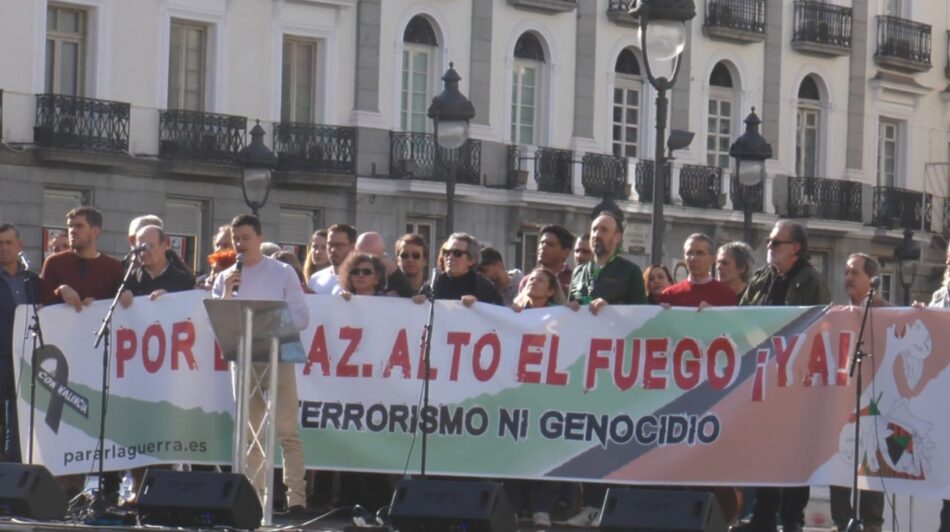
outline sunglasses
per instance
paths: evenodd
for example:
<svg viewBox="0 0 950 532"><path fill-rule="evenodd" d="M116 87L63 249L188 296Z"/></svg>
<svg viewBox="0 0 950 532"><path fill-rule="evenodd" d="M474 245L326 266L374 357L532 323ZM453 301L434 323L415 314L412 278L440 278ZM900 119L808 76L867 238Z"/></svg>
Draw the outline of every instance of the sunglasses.
<svg viewBox="0 0 950 532"><path fill-rule="evenodd" d="M376 272L371 268L355 268L350 271L350 276L372 276Z"/></svg>
<svg viewBox="0 0 950 532"><path fill-rule="evenodd" d="M456 258L460 258L467 255L467 251L458 249L447 249L443 248L440 252L444 255L451 255Z"/></svg>
<svg viewBox="0 0 950 532"><path fill-rule="evenodd" d="M771 248L775 248L781 245L786 244L790 244L795 243L795 241L787 240L781 240L768 238L765 241L766 246L771 249Z"/></svg>
<svg viewBox="0 0 950 532"><path fill-rule="evenodd" d="M399 255L401 259L405 260L410 258L414 260L420 260L422 256L422 254L417 252L415 253L404 252Z"/></svg>

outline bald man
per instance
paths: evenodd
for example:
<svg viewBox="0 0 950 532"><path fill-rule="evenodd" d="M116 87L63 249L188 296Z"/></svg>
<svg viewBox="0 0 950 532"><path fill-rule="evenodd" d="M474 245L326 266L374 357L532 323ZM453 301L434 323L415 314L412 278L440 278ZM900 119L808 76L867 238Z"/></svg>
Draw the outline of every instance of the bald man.
<svg viewBox="0 0 950 532"><path fill-rule="evenodd" d="M386 252L386 243L382 236L376 232L364 232L357 237L355 247L355 251L372 255L380 259L383 263L386 269L387 283L385 291L389 295L396 295L400 297L411 297L414 293L405 276L397 267L396 263L390 258Z"/></svg>
<svg viewBox="0 0 950 532"><path fill-rule="evenodd" d="M168 292L175 292L195 289L195 279L190 273L183 270L167 259L170 246L170 241L162 228L152 225L143 227L136 232L135 239L135 246L147 245L147 250L140 253L138 259L140 264L131 274L125 290L120 298L120 302L125 309L132 304L134 296L148 295L153 300Z"/></svg>

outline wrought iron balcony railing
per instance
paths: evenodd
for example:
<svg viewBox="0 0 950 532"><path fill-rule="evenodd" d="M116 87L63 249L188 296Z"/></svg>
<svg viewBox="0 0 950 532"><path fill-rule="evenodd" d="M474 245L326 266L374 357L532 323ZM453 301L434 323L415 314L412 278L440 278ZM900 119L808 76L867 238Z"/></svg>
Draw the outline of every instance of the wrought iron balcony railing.
<svg viewBox="0 0 950 532"><path fill-rule="evenodd" d="M946 30L946 44L947 58L945 66L945 77L950 78L950 30Z"/></svg>
<svg viewBox="0 0 950 532"><path fill-rule="evenodd" d="M707 36L717 38L742 42L756 42L764 40L765 34L765 21L766 5L765 0L706 0L705 18L703 31Z"/></svg>
<svg viewBox="0 0 950 532"><path fill-rule="evenodd" d="M794 5L793 47L800 50L831 55L843 55L849 53L851 47L852 31L852 8L840 6L822 1L808 0L798 0Z"/></svg>
<svg viewBox="0 0 950 532"><path fill-rule="evenodd" d="M902 228L931 230L933 196L922 192L894 187L878 186L874 188L872 222L873 226L891 229Z"/></svg>
<svg viewBox="0 0 950 532"><path fill-rule="evenodd" d="M788 216L795 218L814 218L847 221L862 222L862 183L817 177L788 177Z"/></svg>
<svg viewBox="0 0 950 532"><path fill-rule="evenodd" d="M227 163L236 163L240 161L241 152L245 146L247 125L247 117L183 110L162 110L160 114L159 145L159 154L161 158Z"/></svg>
<svg viewBox="0 0 950 532"><path fill-rule="evenodd" d="M508 147L508 187L517 187L524 186L528 177L524 162L534 160L534 178L538 191L572 194L573 184L573 151L549 148L537 148L533 155L526 155L521 147L512 145Z"/></svg>
<svg viewBox="0 0 950 532"><path fill-rule="evenodd" d="M575 10L577 6L577 0L508 0L509 4L514 6L532 10L553 13L565 12Z"/></svg>
<svg viewBox="0 0 950 532"><path fill-rule="evenodd" d="M588 153L582 158L582 182L586 196L607 197L619 199L626 199L629 195L629 190L627 166L627 161L625 157L618 157L611 155Z"/></svg>
<svg viewBox="0 0 950 532"><path fill-rule="evenodd" d="M920 72L931 68L932 29L930 25L890 16L878 16L877 46L875 55L875 59L880 65L906 70Z"/></svg>
<svg viewBox="0 0 950 532"><path fill-rule="evenodd" d="M283 169L342 174L355 174L356 134L355 128L318 125L309 123L283 122L274 125L273 140L273 148L279 159L279 166Z"/></svg>
<svg viewBox="0 0 950 532"><path fill-rule="evenodd" d="M679 176L680 188L679 192L684 206L696 207L710 209L721 209L722 185L722 177L723 169L719 167L699 165L682 165Z"/></svg>
<svg viewBox="0 0 950 532"><path fill-rule="evenodd" d="M751 212L763 212L764 202L764 182L751 186L741 185L737 179L730 179L730 185L731 190L730 194L733 206L733 210L744 211L747 203L750 207Z"/></svg>
<svg viewBox="0 0 950 532"><path fill-rule="evenodd" d="M481 157L481 141L469 139L462 147L455 150L448 150L438 146L434 135L430 133L408 132L394 132L390 133L390 175L395 178L404 178L428 180L445 181L450 171L449 163L457 161L456 183L480 185Z"/></svg>
<svg viewBox="0 0 950 532"><path fill-rule="evenodd" d="M3 135L3 89L0 89L0 141L2 141Z"/></svg>
<svg viewBox="0 0 950 532"><path fill-rule="evenodd" d="M653 160L641 160L636 163L635 188L641 203L652 203L653 197L654 169L655 165ZM672 204L671 183L671 166L668 161L666 166L665 177L666 186L664 200L664 204Z"/></svg>
<svg viewBox="0 0 950 532"><path fill-rule="evenodd" d="M608 18L618 24L635 27L639 25L639 16L628 12L634 7L635 0L609 0L607 12Z"/></svg>
<svg viewBox="0 0 950 532"><path fill-rule="evenodd" d="M52 94L37 94L36 99L34 134L34 143L40 146L119 153L128 152L130 123L130 104L89 98Z"/></svg>

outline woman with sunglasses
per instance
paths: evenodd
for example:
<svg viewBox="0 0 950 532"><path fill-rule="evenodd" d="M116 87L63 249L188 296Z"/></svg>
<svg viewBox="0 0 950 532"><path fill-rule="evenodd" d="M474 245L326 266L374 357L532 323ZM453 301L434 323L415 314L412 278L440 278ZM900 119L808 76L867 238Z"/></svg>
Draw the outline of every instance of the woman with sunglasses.
<svg viewBox="0 0 950 532"><path fill-rule="evenodd" d="M339 280L343 298L349 300L351 295L371 296L378 295L385 295L385 287L386 281L385 268L381 260L374 256L364 253L352 253L345 259L340 268Z"/></svg>
<svg viewBox="0 0 950 532"><path fill-rule="evenodd" d="M485 277L475 270L480 257L480 246L477 240L469 234L463 233L453 233L447 240L440 249L439 264L441 272L437 276L433 283L434 289L434 298L439 299L460 299L465 306L471 306L475 301L499 305L503 304L501 296L492 283Z"/></svg>

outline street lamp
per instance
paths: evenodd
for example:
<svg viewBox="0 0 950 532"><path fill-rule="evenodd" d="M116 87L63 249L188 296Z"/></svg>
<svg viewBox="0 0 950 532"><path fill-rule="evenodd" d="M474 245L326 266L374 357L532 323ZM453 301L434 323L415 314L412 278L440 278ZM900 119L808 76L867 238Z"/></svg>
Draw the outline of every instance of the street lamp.
<svg viewBox="0 0 950 532"><path fill-rule="evenodd" d="M241 158L244 164L241 183L244 200L256 217L267 201L272 184L272 173L278 162L276 155L264 144L263 139L265 133L258 120L251 131L251 143L241 151Z"/></svg>
<svg viewBox="0 0 950 532"><path fill-rule="evenodd" d="M668 100L666 94L674 85L680 66L680 57L685 48L687 37L686 22L694 18L696 13L693 0L640 0L630 14L639 14L640 24L638 31L648 80L657 92L656 103L656 133L653 187L651 263L660 263L662 259L664 224L663 213L666 191L664 141L668 110ZM666 67L672 66L657 77L655 73L657 65L652 61L658 61Z"/></svg>
<svg viewBox="0 0 950 532"><path fill-rule="evenodd" d="M736 160L736 177L739 183L737 187L743 206L743 218L744 239L747 243L754 246L752 239L752 208L750 195L746 193L750 188L761 183L765 175L765 160L771 158L773 153L772 147L759 132L759 126L761 122L753 107L751 113L745 118L746 130L730 147L730 155Z"/></svg>
<svg viewBox="0 0 950 532"><path fill-rule="evenodd" d="M899 277L903 290L903 306L909 306L911 301L910 294L910 289L916 277L918 264L921 252L920 248L914 245L913 232L910 228L905 228L901 242L895 249L894 256L898 263L898 271Z"/></svg>
<svg viewBox="0 0 950 532"><path fill-rule="evenodd" d="M427 114L433 121L436 141L438 145L436 152L436 161L440 162L444 151L450 166L450 170L446 185L446 233L450 235L454 232L454 202L456 177L461 153L449 154L449 150L457 150L463 146L469 135L469 122L476 114L472 103L459 89L460 76L454 68L454 63L450 63L449 69L442 78L444 82L444 91L433 99Z"/></svg>

